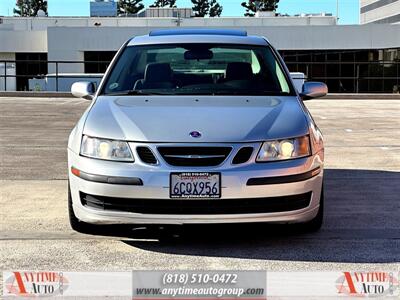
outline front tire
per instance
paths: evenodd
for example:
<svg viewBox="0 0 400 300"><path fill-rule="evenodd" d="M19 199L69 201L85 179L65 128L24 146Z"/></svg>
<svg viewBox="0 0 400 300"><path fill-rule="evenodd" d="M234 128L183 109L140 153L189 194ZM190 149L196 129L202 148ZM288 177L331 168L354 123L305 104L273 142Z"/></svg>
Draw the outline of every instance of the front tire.
<svg viewBox="0 0 400 300"><path fill-rule="evenodd" d="M311 220L303 224L304 226L305 231L310 232L315 232L319 230L322 227L324 215L324 189L322 186L320 198L320 203L317 215Z"/></svg>
<svg viewBox="0 0 400 300"><path fill-rule="evenodd" d="M75 214L73 209L71 192L69 182L68 183L68 209L69 219L70 225L73 230L78 232L81 233L86 233L86 234L90 233L94 233L96 231L94 227L96 226L82 221L77 218Z"/></svg>

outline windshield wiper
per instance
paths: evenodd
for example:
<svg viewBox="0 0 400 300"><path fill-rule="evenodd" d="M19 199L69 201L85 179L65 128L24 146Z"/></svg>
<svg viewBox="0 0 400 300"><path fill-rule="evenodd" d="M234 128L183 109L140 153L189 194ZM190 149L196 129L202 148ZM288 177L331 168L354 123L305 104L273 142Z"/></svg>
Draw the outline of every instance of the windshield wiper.
<svg viewBox="0 0 400 300"><path fill-rule="evenodd" d="M129 90L125 91L121 91L112 93L108 93L104 95L111 96L120 96L137 95L164 95L164 93L150 92L149 92L142 90Z"/></svg>
<svg viewBox="0 0 400 300"><path fill-rule="evenodd" d="M237 95L250 96L248 95L257 96L288 96L291 94L287 92L276 91L264 90L221 90L219 91L214 91L213 94L216 95Z"/></svg>
<svg viewBox="0 0 400 300"><path fill-rule="evenodd" d="M245 90L229 89L223 90L213 89L205 89L193 87L188 89L184 88L176 89L169 91L160 92L141 90L129 90L110 93L104 95L111 96L118 96L141 95L175 95L173 94L180 95L212 95L240 95L247 96L251 95L258 96L288 96L291 94L287 92L272 91L268 90Z"/></svg>
<svg viewBox="0 0 400 300"><path fill-rule="evenodd" d="M227 96L231 95L254 96L288 96L292 95L288 92L276 91L267 90L263 90L233 89L235 88L229 89L208 88L200 87L192 87L188 88L186 87L175 90L175 93L180 95L184 94L191 95L227 95Z"/></svg>

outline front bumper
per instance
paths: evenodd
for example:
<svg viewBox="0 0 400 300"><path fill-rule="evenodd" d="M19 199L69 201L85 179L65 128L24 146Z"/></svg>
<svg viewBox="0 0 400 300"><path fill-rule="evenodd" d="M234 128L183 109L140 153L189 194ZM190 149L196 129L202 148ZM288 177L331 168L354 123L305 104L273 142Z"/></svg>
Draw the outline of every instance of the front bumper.
<svg viewBox="0 0 400 300"><path fill-rule="evenodd" d="M323 178L323 162L318 154L310 157L294 160L270 163L246 163L238 166L224 165L213 167L175 167L160 165L154 166L143 164L139 161L132 163L114 162L85 158L68 149L69 177L73 207L76 217L84 222L96 224L177 224L200 223L226 223L261 222L295 223L308 221L315 217L318 211ZM132 199L150 200L155 199L169 201L169 181L171 172L220 172L222 184L222 200L226 200L266 198L265 200L272 198L310 193L310 203L304 208L286 211L258 213L200 213L181 214L161 213L139 213L127 211L109 210L85 206L81 200L82 193L91 195L126 199L127 203ZM115 178L139 178L143 185L119 184L97 182L81 178L71 173L72 166L86 173ZM307 179L301 178L300 174L304 174L319 169L319 173ZM287 182L276 183L268 178L288 178ZM261 178L265 180L256 180L257 184L249 185L249 179ZM210 200L203 201L218 201L218 199Z"/></svg>

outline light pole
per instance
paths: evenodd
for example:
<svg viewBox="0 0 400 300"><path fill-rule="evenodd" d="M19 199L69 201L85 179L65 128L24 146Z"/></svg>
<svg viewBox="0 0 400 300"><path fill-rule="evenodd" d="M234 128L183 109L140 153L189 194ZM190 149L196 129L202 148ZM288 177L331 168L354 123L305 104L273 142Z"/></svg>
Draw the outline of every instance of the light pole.
<svg viewBox="0 0 400 300"><path fill-rule="evenodd" d="M256 0L255 2L254 0L255 12L255 17L259 17L259 13L261 4L261 1Z"/></svg>
<svg viewBox="0 0 400 300"><path fill-rule="evenodd" d="M337 25L339 22L339 0L336 0L336 9L337 21Z"/></svg>

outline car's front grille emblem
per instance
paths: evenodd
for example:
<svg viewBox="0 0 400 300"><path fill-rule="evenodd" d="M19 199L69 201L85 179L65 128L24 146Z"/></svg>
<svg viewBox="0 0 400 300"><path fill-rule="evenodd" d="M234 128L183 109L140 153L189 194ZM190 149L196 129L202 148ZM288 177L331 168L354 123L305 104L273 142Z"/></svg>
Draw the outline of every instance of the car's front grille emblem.
<svg viewBox="0 0 400 300"><path fill-rule="evenodd" d="M190 136L194 138L199 138L203 135L198 131L193 131L189 133Z"/></svg>

